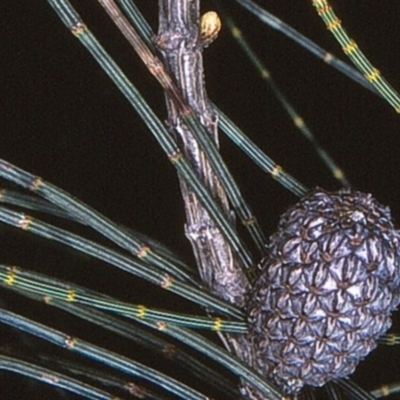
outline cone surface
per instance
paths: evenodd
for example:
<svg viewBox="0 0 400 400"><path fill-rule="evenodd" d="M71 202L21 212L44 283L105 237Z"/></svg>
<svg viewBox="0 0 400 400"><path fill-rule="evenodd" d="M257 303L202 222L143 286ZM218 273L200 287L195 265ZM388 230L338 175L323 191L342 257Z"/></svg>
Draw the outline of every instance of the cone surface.
<svg viewBox="0 0 400 400"><path fill-rule="evenodd" d="M400 302L400 258L399 254L400 234L393 226L389 209L379 204L371 195L347 189L332 194L319 189L305 196L281 217L277 231L270 239L268 258L262 261L260 274L251 293L249 304L250 337L253 342L259 369L289 394L298 392L304 385L321 386L331 379L345 377L353 372L360 360L376 347L376 339L390 328L391 323L390 314Z"/></svg>

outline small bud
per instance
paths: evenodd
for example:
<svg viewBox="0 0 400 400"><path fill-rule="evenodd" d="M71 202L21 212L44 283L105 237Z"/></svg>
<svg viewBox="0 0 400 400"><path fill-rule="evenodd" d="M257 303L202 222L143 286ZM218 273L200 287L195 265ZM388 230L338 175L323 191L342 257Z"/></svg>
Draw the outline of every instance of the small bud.
<svg viewBox="0 0 400 400"><path fill-rule="evenodd" d="M217 13L213 11L210 11L202 15L200 22L200 40L205 48L206 47L217 38L219 32L221 28L221 21Z"/></svg>

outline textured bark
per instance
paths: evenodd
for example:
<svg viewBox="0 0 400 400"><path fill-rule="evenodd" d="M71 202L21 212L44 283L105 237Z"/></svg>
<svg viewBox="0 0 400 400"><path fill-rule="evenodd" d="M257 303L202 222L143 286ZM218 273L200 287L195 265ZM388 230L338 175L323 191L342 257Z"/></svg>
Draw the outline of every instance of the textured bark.
<svg viewBox="0 0 400 400"><path fill-rule="evenodd" d="M183 98L195 113L214 141L218 146L217 119L207 97L204 79L202 52L206 43L202 40L199 30L199 0L159 0L160 25L158 35L155 42L162 55L166 66L182 93ZM201 279L210 292L227 301L240 307L245 307L249 283L231 248L197 197L181 178L180 183L187 217L186 234L191 243L198 266ZM195 139L182 120L179 109L167 95L168 121L171 132L175 137L185 155L190 161L225 213L234 224L234 215L230 209L226 194ZM229 350L237 354L239 358L249 361L248 339L244 336L220 335L221 339Z"/></svg>
<svg viewBox="0 0 400 400"><path fill-rule="evenodd" d="M160 0L159 5L160 21L159 32L155 41L162 55L167 68L173 77L185 100L206 128L213 140L218 144L217 127L217 119L209 103L205 90L202 51L204 47L202 42L199 38L199 0ZM233 304L243 307L248 286L247 280L229 245L195 195L182 179L181 188L187 215L186 234L192 245L198 265L201 278L211 292ZM181 148L224 211L234 223L233 214L230 210L226 195L219 181L213 172L204 154L181 118L180 111L167 96L167 104L169 113L168 120L171 132L176 138Z"/></svg>

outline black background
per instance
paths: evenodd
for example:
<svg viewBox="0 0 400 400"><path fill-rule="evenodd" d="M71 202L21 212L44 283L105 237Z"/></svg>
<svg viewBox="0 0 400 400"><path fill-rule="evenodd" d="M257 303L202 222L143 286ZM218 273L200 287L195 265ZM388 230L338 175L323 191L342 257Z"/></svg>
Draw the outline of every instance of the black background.
<svg viewBox="0 0 400 400"><path fill-rule="evenodd" d="M91 57L59 20L46 1L5 0L0 3L0 157L43 177L73 194L114 220L141 231L165 243L193 263L190 247L183 234L184 215L175 172L139 118ZM275 79L325 147L346 172L354 187L373 194L381 203L389 205L396 221L400 221L400 193L399 170L400 119L388 104L316 59L283 36L263 25L231 0L225 3L240 27L266 64ZM238 124L265 152L308 187L320 186L333 191L339 187L307 142L297 131L227 31L223 29L218 39L205 52L206 85L210 98ZM164 306L158 292L126 280L126 276L56 247L47 248L38 240L1 227L1 261L50 272L115 293L132 301L144 301ZM398 26L400 7L398 2L336 0L334 5L343 22L373 63L394 86L400 89L400 30ZM222 153L268 236L272 233L280 214L297 199L269 177L260 172L225 139L221 138ZM86 22L163 120L166 116L162 91L96 3L92 1L76 1L76 6ZM310 2L272 0L259 3L334 54L340 54L340 49L317 16ZM399 375L396 351L379 348L357 371L356 379L367 388L396 379ZM157 5L156 0L137 0L137 4L156 31ZM14 388L3 378L4 398L13 398ZM201 1L205 11L213 9L211 1ZM91 336L82 327L78 334ZM54 313L54 326L59 314Z"/></svg>

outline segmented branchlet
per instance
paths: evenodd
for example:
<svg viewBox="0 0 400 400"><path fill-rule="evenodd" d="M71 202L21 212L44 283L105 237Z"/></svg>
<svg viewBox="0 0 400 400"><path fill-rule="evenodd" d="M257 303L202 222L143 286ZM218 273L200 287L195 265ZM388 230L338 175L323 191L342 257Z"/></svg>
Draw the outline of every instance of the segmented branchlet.
<svg viewBox="0 0 400 400"><path fill-rule="evenodd" d="M249 306L250 333L257 356L258 368L289 394L298 392L304 385L321 386L331 379L345 377L353 372L360 360L376 347L376 339L391 327L391 313L400 302L400 259L399 254L400 232L394 229L389 208L382 206L371 195L348 189L333 193L318 189L304 197L281 217L277 232L270 237L269 256L260 263L261 272L252 290Z"/></svg>

